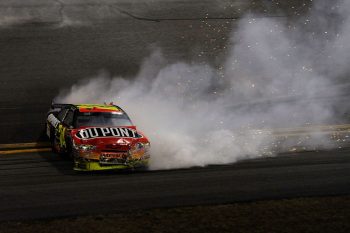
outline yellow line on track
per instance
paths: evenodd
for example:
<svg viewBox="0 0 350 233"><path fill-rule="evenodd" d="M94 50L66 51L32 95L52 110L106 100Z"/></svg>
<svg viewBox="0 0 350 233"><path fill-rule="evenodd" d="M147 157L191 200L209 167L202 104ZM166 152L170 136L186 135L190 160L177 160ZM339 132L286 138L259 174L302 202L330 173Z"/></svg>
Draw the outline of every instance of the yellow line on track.
<svg viewBox="0 0 350 233"><path fill-rule="evenodd" d="M315 125L302 127L290 128L284 128L270 129L270 131L277 132L289 133L292 132L300 132L319 131L337 131L350 130L350 124L346 124L342 125L323 125L325 126L319 125Z"/></svg>
<svg viewBox="0 0 350 233"><path fill-rule="evenodd" d="M300 136L307 135L311 136L311 135L328 134L343 134L350 133L350 131L348 130L344 130L340 131L318 131L300 132L290 132L292 133L284 132L272 132L271 135L274 136L281 137L296 136Z"/></svg>
<svg viewBox="0 0 350 233"><path fill-rule="evenodd" d="M21 143L5 144L0 144L0 149L10 149L27 148L32 148L47 147L51 145L47 142L35 142L33 143Z"/></svg>
<svg viewBox="0 0 350 233"><path fill-rule="evenodd" d="M39 148L37 149L26 149L14 150L10 150L0 151L0 155L14 154L23 153L27 153L42 152L46 152L51 151L51 148Z"/></svg>
<svg viewBox="0 0 350 233"><path fill-rule="evenodd" d="M261 130L257 129L256 131L260 131L262 133L267 133L273 136L278 137L301 136L317 134L339 134L350 133L350 124L343 124L341 125L312 125L303 127L289 128L284 128L265 130ZM50 144L49 142L32 142L30 143L24 143L4 144L0 144L0 155L13 154L23 153L44 152L51 151Z"/></svg>

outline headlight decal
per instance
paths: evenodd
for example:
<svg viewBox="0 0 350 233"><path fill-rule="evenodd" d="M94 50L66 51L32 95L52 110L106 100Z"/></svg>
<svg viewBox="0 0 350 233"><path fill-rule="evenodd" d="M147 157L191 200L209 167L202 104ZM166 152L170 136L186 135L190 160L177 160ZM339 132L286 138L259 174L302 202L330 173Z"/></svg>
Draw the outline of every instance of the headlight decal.
<svg viewBox="0 0 350 233"><path fill-rule="evenodd" d="M74 148L81 151L91 151L96 149L96 146L92 145L84 144L78 145L74 144Z"/></svg>

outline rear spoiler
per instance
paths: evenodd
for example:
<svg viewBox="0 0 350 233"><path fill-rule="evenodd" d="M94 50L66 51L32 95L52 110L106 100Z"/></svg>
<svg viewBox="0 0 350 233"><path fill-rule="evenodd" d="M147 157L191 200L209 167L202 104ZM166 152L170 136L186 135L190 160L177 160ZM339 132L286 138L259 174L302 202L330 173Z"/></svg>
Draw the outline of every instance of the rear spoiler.
<svg viewBox="0 0 350 233"><path fill-rule="evenodd" d="M52 113L55 115L60 111L65 108L69 108L68 107L72 105L70 104L60 104L52 102L51 104L51 108L49 110L47 114L48 115Z"/></svg>

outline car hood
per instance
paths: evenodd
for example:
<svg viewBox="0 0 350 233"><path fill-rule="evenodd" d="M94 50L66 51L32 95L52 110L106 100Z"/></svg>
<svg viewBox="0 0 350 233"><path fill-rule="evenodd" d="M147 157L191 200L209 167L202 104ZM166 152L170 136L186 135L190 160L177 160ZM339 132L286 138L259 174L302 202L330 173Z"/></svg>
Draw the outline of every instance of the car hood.
<svg viewBox="0 0 350 233"><path fill-rule="evenodd" d="M109 145L130 145L137 141L144 138L143 134L137 131L135 126L122 126L118 127L81 127L77 129L72 129L71 134L73 139L76 144Z"/></svg>

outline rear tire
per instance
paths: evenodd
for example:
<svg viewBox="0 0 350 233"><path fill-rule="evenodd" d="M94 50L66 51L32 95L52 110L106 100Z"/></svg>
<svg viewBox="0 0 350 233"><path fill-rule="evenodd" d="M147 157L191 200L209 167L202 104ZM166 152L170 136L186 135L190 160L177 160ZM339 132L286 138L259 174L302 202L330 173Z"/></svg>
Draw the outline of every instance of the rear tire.
<svg viewBox="0 0 350 233"><path fill-rule="evenodd" d="M66 138L66 151L64 153L66 157L72 160L74 159L73 152L72 144L71 140L67 140Z"/></svg>
<svg viewBox="0 0 350 233"><path fill-rule="evenodd" d="M56 144L55 128L54 129L51 125L50 128L50 135L49 140L51 145L51 149L53 153L58 153L57 148L56 150L56 146L55 142Z"/></svg>
<svg viewBox="0 0 350 233"><path fill-rule="evenodd" d="M54 135L54 137L51 141L51 148L53 153L60 154L60 153L57 149L57 139L55 137Z"/></svg>

